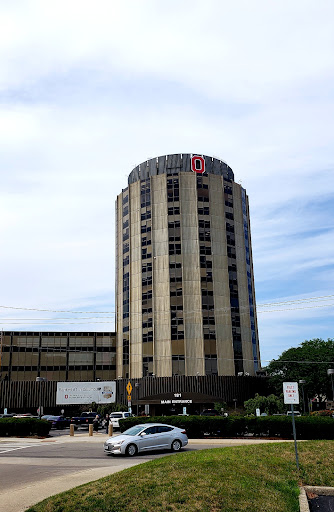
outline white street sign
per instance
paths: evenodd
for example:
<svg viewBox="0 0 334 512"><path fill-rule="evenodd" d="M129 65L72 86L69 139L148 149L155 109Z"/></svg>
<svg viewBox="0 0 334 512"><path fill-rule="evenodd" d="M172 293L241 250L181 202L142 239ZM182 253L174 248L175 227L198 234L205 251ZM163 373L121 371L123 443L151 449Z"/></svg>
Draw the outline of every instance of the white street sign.
<svg viewBox="0 0 334 512"><path fill-rule="evenodd" d="M299 404L299 398L298 383L296 382L284 382L283 385L284 403L287 404Z"/></svg>

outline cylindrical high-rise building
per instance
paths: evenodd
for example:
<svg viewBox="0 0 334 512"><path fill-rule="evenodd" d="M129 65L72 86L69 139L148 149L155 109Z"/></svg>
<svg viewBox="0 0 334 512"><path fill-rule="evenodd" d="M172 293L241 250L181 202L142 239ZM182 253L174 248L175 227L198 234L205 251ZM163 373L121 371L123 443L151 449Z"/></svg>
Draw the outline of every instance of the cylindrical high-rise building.
<svg viewBox="0 0 334 512"><path fill-rule="evenodd" d="M129 175L128 186L116 199L116 286L117 376L135 378L153 375L160 377L176 375L236 375L240 372L254 376L260 364L251 245L248 198L244 189L235 182L232 169L223 161L203 155L175 154L151 159L137 166Z"/></svg>

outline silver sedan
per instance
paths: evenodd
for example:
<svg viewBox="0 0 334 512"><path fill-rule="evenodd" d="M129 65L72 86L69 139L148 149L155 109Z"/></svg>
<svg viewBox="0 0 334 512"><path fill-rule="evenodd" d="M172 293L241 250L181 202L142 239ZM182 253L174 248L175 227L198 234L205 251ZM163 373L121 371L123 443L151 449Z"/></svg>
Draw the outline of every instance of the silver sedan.
<svg viewBox="0 0 334 512"><path fill-rule="evenodd" d="M165 450L169 449L176 452L188 444L188 438L185 430L180 428L165 424L155 423L146 423L131 427L120 435L108 438L104 444L104 451L108 454L121 454L129 456L133 456L140 452L155 450Z"/></svg>

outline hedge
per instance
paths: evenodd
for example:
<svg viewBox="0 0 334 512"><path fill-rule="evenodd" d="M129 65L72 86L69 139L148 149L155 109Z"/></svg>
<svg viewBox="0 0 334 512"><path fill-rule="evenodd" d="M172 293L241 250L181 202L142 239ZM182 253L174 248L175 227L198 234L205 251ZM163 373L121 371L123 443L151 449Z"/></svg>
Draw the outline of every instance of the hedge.
<svg viewBox="0 0 334 512"><path fill-rule="evenodd" d="M217 417L197 416L158 416L154 417L134 417L120 420L120 428L122 432L134 425L142 423L165 423L185 429L189 438L202 438L206 434L221 437L241 437L248 435L266 437L276 437L288 439L293 438L292 421L291 417L283 416L251 417L243 416ZM334 439L334 421L332 418L309 416L295 417L297 438L302 439Z"/></svg>
<svg viewBox="0 0 334 512"><path fill-rule="evenodd" d="M45 437L48 435L51 428L51 423L46 421L33 418L0 418L0 437L11 436L24 437L34 435L41 437Z"/></svg>

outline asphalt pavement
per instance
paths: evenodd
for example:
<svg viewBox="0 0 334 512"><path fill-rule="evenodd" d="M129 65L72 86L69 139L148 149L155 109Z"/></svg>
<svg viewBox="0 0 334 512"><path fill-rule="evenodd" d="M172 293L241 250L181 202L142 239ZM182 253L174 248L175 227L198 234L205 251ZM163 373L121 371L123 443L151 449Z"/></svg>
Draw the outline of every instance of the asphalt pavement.
<svg viewBox="0 0 334 512"><path fill-rule="evenodd" d="M108 456L103 451L103 443L108 438L107 434L100 432L89 436L87 431L77 431L73 437L67 432L52 432L51 437L44 439L22 438L0 438L0 512L23 512L32 505L50 496L128 468L159 457L178 455L168 452L143 453L133 458L128 458L120 456ZM255 439L201 439L190 440L188 446L182 451L189 451L208 448L233 446L249 444L259 444L278 441Z"/></svg>

